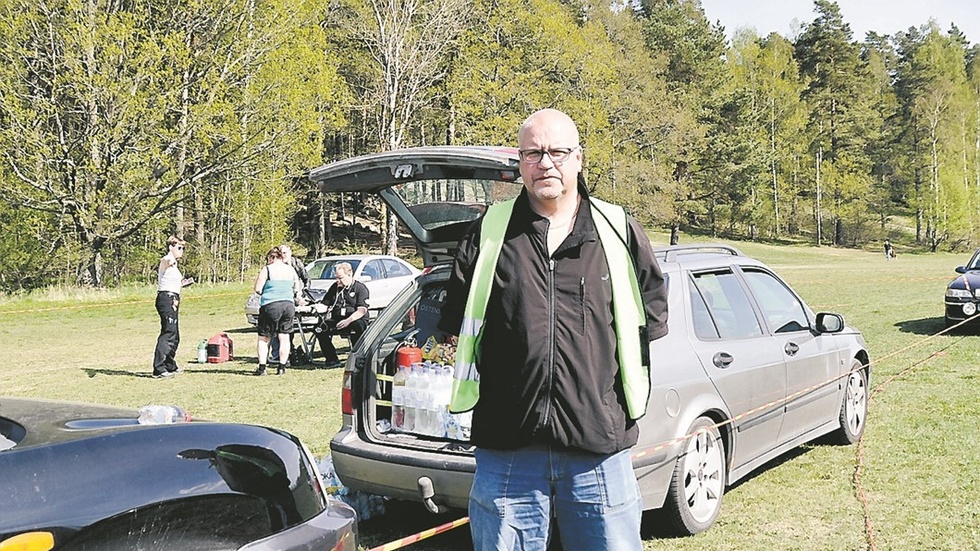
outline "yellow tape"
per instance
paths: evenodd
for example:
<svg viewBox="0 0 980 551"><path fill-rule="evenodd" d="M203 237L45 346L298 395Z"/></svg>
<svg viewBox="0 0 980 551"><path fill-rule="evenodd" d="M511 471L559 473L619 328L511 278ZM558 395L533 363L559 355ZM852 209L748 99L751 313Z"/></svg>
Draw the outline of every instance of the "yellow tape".
<svg viewBox="0 0 980 551"><path fill-rule="evenodd" d="M423 531L370 549L369 551L393 551L419 541L464 525L469 522L469 517L463 517L454 521L429 529Z"/></svg>

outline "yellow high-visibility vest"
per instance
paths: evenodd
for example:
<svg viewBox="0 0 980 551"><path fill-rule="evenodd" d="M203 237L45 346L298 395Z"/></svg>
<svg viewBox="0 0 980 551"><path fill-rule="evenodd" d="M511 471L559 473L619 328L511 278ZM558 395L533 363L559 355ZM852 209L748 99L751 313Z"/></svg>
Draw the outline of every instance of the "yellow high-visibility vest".
<svg viewBox="0 0 980 551"><path fill-rule="evenodd" d="M624 208L593 198L589 199L598 236L603 248L610 276L613 299L613 310L617 336L617 358L629 416L636 420L645 414L651 386L648 366L643 364L642 346L648 346L649 342L641 342L641 334L645 335L646 317L635 269L627 246L628 222ZM459 413L473 409L479 399L479 374L476 367L479 359L479 347L494 274L506 231L516 199L490 205L481 224L480 249L471 280L455 355L454 378L450 408L451 413Z"/></svg>

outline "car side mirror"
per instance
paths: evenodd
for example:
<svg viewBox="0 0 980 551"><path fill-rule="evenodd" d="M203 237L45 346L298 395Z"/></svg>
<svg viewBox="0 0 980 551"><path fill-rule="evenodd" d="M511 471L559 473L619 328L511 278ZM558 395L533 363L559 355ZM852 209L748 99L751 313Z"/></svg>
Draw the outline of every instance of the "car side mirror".
<svg viewBox="0 0 980 551"><path fill-rule="evenodd" d="M967 273L966 272L967 270L965 266L959 266L955 268L955 272L961 274Z"/></svg>
<svg viewBox="0 0 980 551"><path fill-rule="evenodd" d="M837 333L842 331L844 327L844 320L841 314L823 312L816 315L816 328L819 333Z"/></svg>

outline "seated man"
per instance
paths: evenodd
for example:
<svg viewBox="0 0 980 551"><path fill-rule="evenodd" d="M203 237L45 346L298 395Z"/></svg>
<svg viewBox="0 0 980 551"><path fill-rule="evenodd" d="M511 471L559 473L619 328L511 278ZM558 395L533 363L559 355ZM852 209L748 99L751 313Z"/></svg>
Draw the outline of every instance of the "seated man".
<svg viewBox="0 0 980 551"><path fill-rule="evenodd" d="M335 366L340 363L336 350L332 342L333 335L348 335L352 346L356 345L367 326L368 318L368 306L369 290L362 282L353 280L353 269L349 263L341 262L335 266L336 283L329 289L323 301L330 308L330 319L326 322L326 326L318 335L318 340L324 355L325 362L328 367Z"/></svg>

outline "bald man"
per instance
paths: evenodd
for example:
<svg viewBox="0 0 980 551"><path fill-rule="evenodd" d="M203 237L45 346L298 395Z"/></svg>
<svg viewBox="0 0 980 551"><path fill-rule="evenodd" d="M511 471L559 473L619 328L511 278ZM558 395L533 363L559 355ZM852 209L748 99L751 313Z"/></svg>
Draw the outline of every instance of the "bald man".
<svg viewBox="0 0 980 551"><path fill-rule="evenodd" d="M452 410L473 410L471 441L475 445L476 470L468 508L475 550L547 550L555 520L564 550L641 549L640 526L642 504L629 453L638 436L636 420L645 410L647 394L632 397L624 388L649 388L648 341L666 335L666 286L649 241L641 226L619 207L590 198L582 177L583 151L576 126L568 114L548 108L529 115L517 133L523 189L516 201L495 205L462 238L451 275L439 329L459 336ZM475 264L481 254L497 253L496 263ZM474 289L472 283L490 280L488 288ZM624 276L632 263L635 283ZM632 299L631 286L643 300Z"/></svg>

